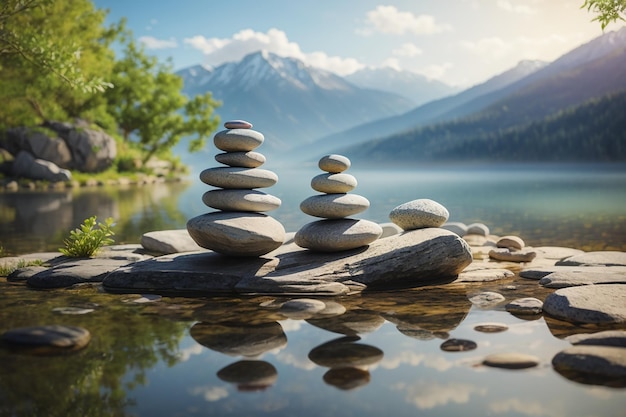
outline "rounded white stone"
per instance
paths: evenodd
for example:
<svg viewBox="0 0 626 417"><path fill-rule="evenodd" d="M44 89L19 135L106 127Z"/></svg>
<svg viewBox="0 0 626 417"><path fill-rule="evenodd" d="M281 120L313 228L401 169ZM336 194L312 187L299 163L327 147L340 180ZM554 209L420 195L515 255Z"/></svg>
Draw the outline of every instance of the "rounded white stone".
<svg viewBox="0 0 626 417"><path fill-rule="evenodd" d="M468 224L466 234L475 234L483 236L488 236L490 233L489 227L482 223L473 223L469 225Z"/></svg>
<svg viewBox="0 0 626 417"><path fill-rule="evenodd" d="M380 223L381 229L382 227L383 232L380 238L383 238L398 235L402 233L403 231L404 230L394 223L390 222Z"/></svg>
<svg viewBox="0 0 626 417"><path fill-rule="evenodd" d="M366 210L369 206L369 202L366 198L359 195L341 193L343 194L325 194L312 196L301 202L300 207L301 211L312 216L330 219L338 219L356 214Z"/></svg>
<svg viewBox="0 0 626 417"><path fill-rule="evenodd" d="M316 221L305 225L295 233L295 243L301 247L316 251L327 252L334 252L352 249L365 246L379 238L382 233L382 228L377 224L368 220L358 219L331 219Z"/></svg>
<svg viewBox="0 0 626 417"><path fill-rule="evenodd" d="M214 144L219 149L226 152L237 152L241 151L245 152L253 150L262 144L264 140L264 135L261 133L251 129L229 129L218 132L214 137Z"/></svg>
<svg viewBox="0 0 626 417"><path fill-rule="evenodd" d="M447 220L449 216L448 210L442 205L430 199L416 199L400 205L396 207L390 212L389 217L391 221L399 226L404 230L409 230L432 227L438 227L444 224Z"/></svg>
<svg viewBox="0 0 626 417"><path fill-rule="evenodd" d="M357 181L355 177L349 174L341 173L326 173L315 176L311 181L311 187L318 192L327 193L346 193L355 189L357 185Z"/></svg>
<svg viewBox="0 0 626 417"><path fill-rule="evenodd" d="M440 227L447 230L448 230L456 234L461 237L463 237L467 232L467 225L461 222L447 222Z"/></svg>
<svg viewBox="0 0 626 417"><path fill-rule="evenodd" d="M525 242L521 238L517 236L510 235L508 236L504 236L497 240L496 246L500 248L507 248L511 249L520 250L525 247Z"/></svg>
<svg viewBox="0 0 626 417"><path fill-rule="evenodd" d="M262 165L266 162L266 158L263 154L256 152L250 151L248 152L229 152L217 154L215 157L215 160L220 163L233 167L257 168Z"/></svg>
<svg viewBox="0 0 626 417"><path fill-rule="evenodd" d="M350 160L346 157L342 155L332 154L323 157L319 160L318 165L320 169L326 172L333 173L339 173L347 170L351 165Z"/></svg>
<svg viewBox="0 0 626 417"><path fill-rule="evenodd" d="M285 230L281 223L269 216L261 213L239 212L219 212L207 213L190 219L187 223L187 230L194 241L200 246L223 254L235 256L261 256L281 246L285 239Z"/></svg>
<svg viewBox="0 0 626 417"><path fill-rule="evenodd" d="M242 120L236 119L238 120L231 120L224 123L224 127L227 129L249 129L253 127L251 123L244 120Z"/></svg>
<svg viewBox="0 0 626 417"><path fill-rule="evenodd" d="M206 206L219 210L230 211L263 212L273 210L279 208L281 204L281 200L276 197L257 190L239 189L220 189L218 190L211 190L204 193L202 200Z"/></svg>
<svg viewBox="0 0 626 417"><path fill-rule="evenodd" d="M206 169L200 173L200 180L206 184L221 188L232 189L244 189L263 188L270 187L276 184L278 180L278 176L273 172L268 170L257 168L229 167L218 167Z"/></svg>

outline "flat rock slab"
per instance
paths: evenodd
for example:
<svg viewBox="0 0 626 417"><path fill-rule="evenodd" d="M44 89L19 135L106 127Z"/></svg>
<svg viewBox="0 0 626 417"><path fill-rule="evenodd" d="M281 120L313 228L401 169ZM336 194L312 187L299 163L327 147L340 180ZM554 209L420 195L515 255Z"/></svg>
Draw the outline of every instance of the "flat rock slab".
<svg viewBox="0 0 626 417"><path fill-rule="evenodd" d="M103 281L104 288L110 291L125 292L171 292L198 295L214 293L264 293L336 295L362 291L367 288L378 289L421 286L434 282L452 281L472 260L470 248L458 235L443 229L427 228L412 231L374 241L368 247L333 253L317 253L289 244L263 257L255 258L227 257L210 251L185 254L168 255L130 265L111 272Z"/></svg>
<svg viewBox="0 0 626 417"><path fill-rule="evenodd" d="M605 266L626 266L626 252L616 251L596 251L594 252L589 252L572 256L557 262L557 265L568 266L586 265Z"/></svg>
<svg viewBox="0 0 626 417"><path fill-rule="evenodd" d="M603 271L586 271L582 268L578 270L552 272L539 280L539 284L548 288L563 288L575 286L601 284L626 284L626 271L621 271L613 272L611 268L603 268Z"/></svg>
<svg viewBox="0 0 626 417"><path fill-rule="evenodd" d="M615 377L626 378L626 349L621 347L601 346L579 346L581 345L568 348L560 352L553 358L552 363L555 369L562 371L572 371L609 377Z"/></svg>
<svg viewBox="0 0 626 417"><path fill-rule="evenodd" d="M578 334L566 337L567 341L574 345L587 345L610 346L626 348L626 330L608 330L595 333L587 334Z"/></svg>
<svg viewBox="0 0 626 417"><path fill-rule="evenodd" d="M541 247L536 247L532 249L537 253L538 257L547 259L560 260L576 255L585 253L584 251L577 249L564 247L550 246L545 246Z"/></svg>
<svg viewBox="0 0 626 417"><path fill-rule="evenodd" d="M11 347L19 347L24 349L28 349L34 353L48 354L63 351L72 351L80 349L84 347L89 343L91 336L89 331L81 327L61 325L44 325L42 326L22 327L9 330L2 334L0 339L5 343Z"/></svg>
<svg viewBox="0 0 626 417"><path fill-rule="evenodd" d="M518 315L530 315L541 314L543 305L542 301L536 298L532 297L527 297L523 298L516 299L505 305L505 309L510 313Z"/></svg>
<svg viewBox="0 0 626 417"><path fill-rule="evenodd" d="M559 289L545 298L543 309L545 313L556 318L572 322L601 324L608 323L626 323L626 285L620 284L600 284L574 287Z"/></svg>
<svg viewBox="0 0 626 417"><path fill-rule="evenodd" d="M59 288L68 287L77 284L91 282L101 282L108 273L118 268L132 263L125 259L97 258L79 258L77 259L68 259L64 263L29 276L26 281L29 286L36 288Z"/></svg>
<svg viewBox="0 0 626 417"><path fill-rule="evenodd" d="M550 274L557 272L561 273L562 272L568 273L572 272L579 273L619 273L626 274L626 267L616 266L609 268L602 266L567 266L557 265L551 266L546 265L542 266L535 266L523 269L519 274L522 278L539 280Z"/></svg>
<svg viewBox="0 0 626 417"><path fill-rule="evenodd" d="M162 255L187 252L194 252L203 250L191 237L186 229L179 229L175 230L171 230L155 231L144 233L141 238L141 245L148 251L155 254Z"/></svg>

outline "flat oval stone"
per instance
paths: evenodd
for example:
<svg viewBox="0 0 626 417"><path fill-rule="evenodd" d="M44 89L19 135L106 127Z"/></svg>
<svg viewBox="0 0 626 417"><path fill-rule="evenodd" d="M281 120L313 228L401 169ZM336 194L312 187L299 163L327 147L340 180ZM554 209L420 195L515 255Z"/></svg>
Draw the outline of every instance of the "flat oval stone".
<svg viewBox="0 0 626 417"><path fill-rule="evenodd" d="M218 132L214 137L214 144L219 149L226 152L237 152L241 151L245 152L254 150L264 142L264 135L261 133L251 129L229 129Z"/></svg>
<svg viewBox="0 0 626 417"><path fill-rule="evenodd" d="M237 384L238 390L243 391L257 391L266 389L274 384L278 378L278 374L276 368L268 362L259 360L240 360L221 369L217 373L218 378L226 382Z"/></svg>
<svg viewBox="0 0 626 417"><path fill-rule="evenodd" d="M256 152L250 151L248 152L229 152L217 154L215 157L215 160L220 163L233 167L256 168L262 165L266 162L266 158L263 154Z"/></svg>
<svg viewBox="0 0 626 417"><path fill-rule="evenodd" d="M396 207L390 212L389 217L391 221L399 226L404 230L411 230L430 227L438 227L444 224L447 220L449 216L448 210L442 205L430 199L419 199L407 202Z"/></svg>
<svg viewBox="0 0 626 417"><path fill-rule="evenodd" d="M368 220L346 219L330 219L328 220L322 220L306 224L301 229L297 231L294 239L296 244L301 247L316 251L327 252L334 252L352 249L364 246L378 239L382 232L382 228L377 224Z"/></svg>
<svg viewBox="0 0 626 417"><path fill-rule="evenodd" d="M346 341L342 341L347 339L340 339L324 343L314 348L309 352L308 356L310 360L318 365L331 368L346 366L356 367L361 366L370 366L380 361L384 355L383 351L373 346L357 343L353 343Z"/></svg>
<svg viewBox="0 0 626 417"><path fill-rule="evenodd" d="M351 165L350 160L346 157L342 155L332 154L323 157L319 160L318 165L320 169L326 172L333 173L340 173L347 170Z"/></svg>
<svg viewBox="0 0 626 417"><path fill-rule="evenodd" d="M235 120L230 120L224 123L224 127L227 129L250 129L254 126L251 123L244 120L237 119Z"/></svg>
<svg viewBox="0 0 626 417"><path fill-rule="evenodd" d="M311 187L318 192L327 193L347 193L357 187L357 181L355 177L349 174L341 173L327 173L315 176L311 181Z"/></svg>
<svg viewBox="0 0 626 417"><path fill-rule="evenodd" d="M380 223L381 229L382 227L383 232L380 238L383 238L397 235L403 232L403 229L398 226L394 223L390 222Z"/></svg>
<svg viewBox="0 0 626 417"><path fill-rule="evenodd" d="M504 301L505 297L497 292L487 291L483 291L468 298L470 302L478 307L483 308L489 308L494 306Z"/></svg>
<svg viewBox="0 0 626 417"><path fill-rule="evenodd" d="M291 319L297 320L310 318L311 317L325 309L326 306L324 302L316 299L294 299L286 302L281 305L279 312Z"/></svg>
<svg viewBox="0 0 626 417"><path fill-rule="evenodd" d="M257 168L227 167L217 167L203 170L200 174L200 180L206 184L221 188L232 189L242 189L265 188L270 187L276 184L278 180L278 176L273 172L268 170Z"/></svg>
<svg viewBox="0 0 626 417"><path fill-rule="evenodd" d="M2 334L2 340L12 345L20 345L26 347L44 346L74 350L79 349L85 346L89 343L91 336L89 331L81 327L62 325L45 325L41 326L37 326L17 328L9 330Z"/></svg>
<svg viewBox="0 0 626 417"><path fill-rule="evenodd" d="M447 222L440 226L440 227L444 229L448 230L456 234L461 237L463 237L467 232L467 225L464 224L466 223L458 222Z"/></svg>
<svg viewBox="0 0 626 417"><path fill-rule="evenodd" d="M502 236L496 243L497 248L507 248L517 250L522 250L525 246L525 242L521 238L517 236L510 235L508 236Z"/></svg>
<svg viewBox="0 0 626 417"><path fill-rule="evenodd" d="M539 363L539 359L533 355L518 353L498 353L489 355L483 360L483 364L492 367L511 369L523 369L537 366Z"/></svg>
<svg viewBox="0 0 626 417"><path fill-rule="evenodd" d="M478 345L474 341L463 339L448 339L439 346L443 351L452 352L467 351L476 349Z"/></svg>
<svg viewBox="0 0 626 417"><path fill-rule="evenodd" d="M257 190L239 189L220 189L207 191L202 197L204 204L217 210L232 211L259 212L271 211L281 206L281 200L276 197Z"/></svg>
<svg viewBox="0 0 626 417"><path fill-rule="evenodd" d="M557 290L546 297L543 306L544 313L559 319L572 322L605 324L612 323L626 323L626 284L598 284L564 288Z"/></svg>
<svg viewBox="0 0 626 417"><path fill-rule="evenodd" d="M514 262L531 262L536 256L536 252L532 251L528 249L518 250L511 250L507 248L496 248L489 251L489 257L496 260Z"/></svg>
<svg viewBox="0 0 626 417"><path fill-rule="evenodd" d="M190 219L187 223L187 230L194 241L200 246L223 254L235 256L259 256L268 253L282 245L285 239L285 230L281 223L271 217L261 213L241 212L225 212L207 213Z"/></svg>
<svg viewBox="0 0 626 417"><path fill-rule="evenodd" d="M350 194L343 193L339 194L328 194L311 196L300 203L300 207L301 211L312 216L330 219L338 219L350 216L361 212L369 208L370 203L366 198L355 194Z"/></svg>
<svg viewBox="0 0 626 417"><path fill-rule="evenodd" d="M474 330L485 333L495 333L502 332L508 330L508 326L506 324L500 323L482 323L482 324L475 325Z"/></svg>
<svg viewBox="0 0 626 417"><path fill-rule="evenodd" d="M531 297L522 298L516 299L505 305L505 310L513 314L524 315L533 315L542 314L543 302L537 298Z"/></svg>
<svg viewBox="0 0 626 417"><path fill-rule="evenodd" d="M572 346L558 353L552 360L552 364L557 371L572 371L605 377L615 377L626 378L626 355L624 348L609 346Z"/></svg>

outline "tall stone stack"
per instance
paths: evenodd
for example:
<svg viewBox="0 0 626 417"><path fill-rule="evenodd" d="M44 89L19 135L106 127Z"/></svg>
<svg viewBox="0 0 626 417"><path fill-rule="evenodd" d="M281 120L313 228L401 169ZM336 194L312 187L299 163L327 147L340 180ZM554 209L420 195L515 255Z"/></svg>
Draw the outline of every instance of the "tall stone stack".
<svg viewBox="0 0 626 417"><path fill-rule="evenodd" d="M281 199L256 189L271 187L277 183L278 177L274 172L259 168L266 160L265 155L252 151L262 144L264 140L263 134L252 129L252 124L242 120L232 120L224 124L225 130L218 132L214 137L214 145L223 152L215 156L216 161L226 166L205 169L200 175L200 181L217 188L206 192L202 198L204 204L219 211L207 213L190 219L187 223L187 229L190 235L199 246L227 255L238 256L261 256L281 246L285 239L285 230L280 222L263 213L278 208L281 204Z"/></svg>
<svg viewBox="0 0 626 417"><path fill-rule="evenodd" d="M311 187L322 194L312 196L301 202L300 209L306 214L325 219L308 223L295 233L295 242L298 246L315 251L326 252L335 252L353 249L365 246L379 238L382 233L382 228L376 223L361 219L348 218L365 210L369 207L369 202L366 198L356 194L348 194L357 187L357 181L355 177L344 172L351 166L350 160L345 156L332 154L323 157L319 160L318 167L326 173L315 176L311 182Z"/></svg>

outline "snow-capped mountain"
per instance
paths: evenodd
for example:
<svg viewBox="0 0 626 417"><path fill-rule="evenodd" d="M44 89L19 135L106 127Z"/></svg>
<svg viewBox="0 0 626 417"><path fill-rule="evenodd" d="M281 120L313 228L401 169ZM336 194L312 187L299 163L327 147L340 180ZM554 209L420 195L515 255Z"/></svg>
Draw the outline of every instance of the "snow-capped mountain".
<svg viewBox="0 0 626 417"><path fill-rule="evenodd" d="M432 80L420 74L408 71L401 71L388 67L383 68L366 68L348 75L344 78L360 87L392 92L410 99L417 106L433 100L448 96L461 90L436 80Z"/></svg>
<svg viewBox="0 0 626 417"><path fill-rule="evenodd" d="M177 73L184 79L184 92L190 96L210 91L216 99L221 100L223 104L216 112L222 120L235 119L248 119L267 139L262 152L286 151L324 135L377 119L403 113L413 107L410 100L392 93L358 87L333 73L309 66L294 58L285 58L265 51L261 51L245 56L241 61L226 63L215 68L196 66L184 69Z"/></svg>

